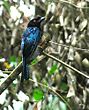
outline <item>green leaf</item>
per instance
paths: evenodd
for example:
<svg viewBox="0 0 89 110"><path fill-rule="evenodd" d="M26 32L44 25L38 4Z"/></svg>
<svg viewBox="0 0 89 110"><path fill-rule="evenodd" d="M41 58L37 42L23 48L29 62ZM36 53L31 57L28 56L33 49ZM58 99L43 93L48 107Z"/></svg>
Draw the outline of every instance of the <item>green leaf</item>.
<svg viewBox="0 0 89 110"><path fill-rule="evenodd" d="M34 65L38 63L38 61L36 57L31 63L31 65Z"/></svg>
<svg viewBox="0 0 89 110"><path fill-rule="evenodd" d="M3 3L4 8L9 12L10 10L10 5L8 1L4 0Z"/></svg>
<svg viewBox="0 0 89 110"><path fill-rule="evenodd" d="M20 57L18 57L18 63L21 62L22 58Z"/></svg>
<svg viewBox="0 0 89 110"><path fill-rule="evenodd" d="M60 86L60 89L64 90L62 91L67 91L68 89L68 85L66 83L62 82Z"/></svg>
<svg viewBox="0 0 89 110"><path fill-rule="evenodd" d="M48 73L51 75L54 74L54 73L57 69L57 65L53 65L49 71Z"/></svg>
<svg viewBox="0 0 89 110"><path fill-rule="evenodd" d="M13 88L16 88L17 84L12 83Z"/></svg>
<svg viewBox="0 0 89 110"><path fill-rule="evenodd" d="M16 62L16 56L10 56L10 62Z"/></svg>
<svg viewBox="0 0 89 110"><path fill-rule="evenodd" d="M42 100L44 95L42 90L39 88L35 88L33 91L33 98L37 101L38 101Z"/></svg>
<svg viewBox="0 0 89 110"><path fill-rule="evenodd" d="M15 56L10 56L9 60L11 65L11 66L15 66L16 68L17 64L17 57Z"/></svg>
<svg viewBox="0 0 89 110"><path fill-rule="evenodd" d="M46 79L43 79L42 82L42 84L46 85L47 87L48 85L48 83Z"/></svg>

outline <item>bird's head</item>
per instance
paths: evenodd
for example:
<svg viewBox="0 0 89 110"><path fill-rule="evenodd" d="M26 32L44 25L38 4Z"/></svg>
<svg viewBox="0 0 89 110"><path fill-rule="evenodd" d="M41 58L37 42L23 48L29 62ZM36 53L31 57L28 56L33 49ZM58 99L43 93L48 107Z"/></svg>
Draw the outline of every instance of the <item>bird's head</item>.
<svg viewBox="0 0 89 110"><path fill-rule="evenodd" d="M38 16L34 18L29 22L27 27L36 27L41 28L42 22L45 21L45 18L40 16Z"/></svg>

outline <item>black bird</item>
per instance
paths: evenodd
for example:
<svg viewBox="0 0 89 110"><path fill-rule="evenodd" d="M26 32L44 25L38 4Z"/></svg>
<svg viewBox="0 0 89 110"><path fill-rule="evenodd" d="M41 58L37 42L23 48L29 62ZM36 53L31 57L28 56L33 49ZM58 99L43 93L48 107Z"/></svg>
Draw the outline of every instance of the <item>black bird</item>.
<svg viewBox="0 0 89 110"><path fill-rule="evenodd" d="M30 61L31 60L38 45L42 36L42 30L41 26L43 21L45 21L45 18L43 17L37 16L39 17L37 17L33 19L29 22L25 31L23 32L21 45L22 55L23 67L22 78L20 79L24 80L25 78L25 80L29 79L29 76L30 70L28 66L28 59Z"/></svg>

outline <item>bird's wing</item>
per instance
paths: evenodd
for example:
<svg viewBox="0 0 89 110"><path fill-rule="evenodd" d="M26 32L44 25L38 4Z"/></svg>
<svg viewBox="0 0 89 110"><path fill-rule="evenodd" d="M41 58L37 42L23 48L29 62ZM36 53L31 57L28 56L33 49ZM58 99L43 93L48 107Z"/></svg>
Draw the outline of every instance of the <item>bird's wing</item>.
<svg viewBox="0 0 89 110"><path fill-rule="evenodd" d="M26 29L26 30L23 34L23 36L21 45L23 57L25 56L27 59L27 57L31 57L33 54L39 42L40 38L40 30L36 29L37 28L33 28L31 29Z"/></svg>

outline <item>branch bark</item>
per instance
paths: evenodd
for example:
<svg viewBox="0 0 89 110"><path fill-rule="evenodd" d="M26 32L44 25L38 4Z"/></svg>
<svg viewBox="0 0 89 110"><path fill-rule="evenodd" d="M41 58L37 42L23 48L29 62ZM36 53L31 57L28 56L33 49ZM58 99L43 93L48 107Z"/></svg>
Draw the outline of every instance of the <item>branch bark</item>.
<svg viewBox="0 0 89 110"><path fill-rule="evenodd" d="M0 86L0 93L1 95L3 91L8 88L11 83L15 80L17 76L21 73L22 69L22 60L19 64L11 73L6 79L3 83L2 81L2 84ZM69 65L64 62L49 54L45 52L43 52L44 55L62 64L72 70L76 72L74 73L77 73L83 76L84 76L84 77L89 79L89 76L80 71Z"/></svg>
<svg viewBox="0 0 89 110"><path fill-rule="evenodd" d="M22 69L22 60L19 64L11 73L5 80L6 81L2 82L2 84L0 86L0 93L1 95L3 91L8 88L11 83L15 80L17 76L21 73Z"/></svg>
<svg viewBox="0 0 89 110"><path fill-rule="evenodd" d="M43 52L43 54L52 59L60 63L70 69L74 71L76 72L74 73L77 73L83 76L84 76L84 77L89 79L89 76L82 72L71 66L67 64L61 60L60 60L53 56L45 52Z"/></svg>

